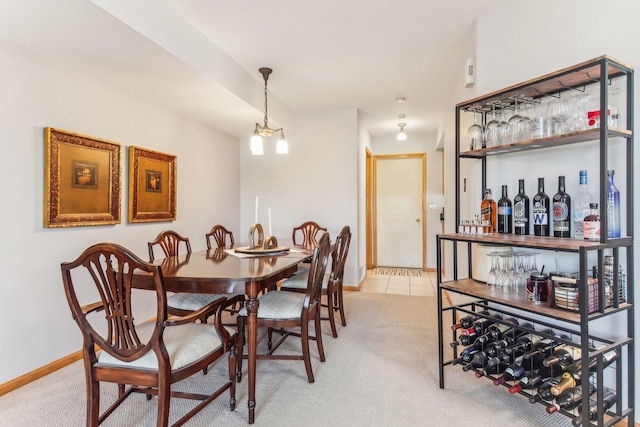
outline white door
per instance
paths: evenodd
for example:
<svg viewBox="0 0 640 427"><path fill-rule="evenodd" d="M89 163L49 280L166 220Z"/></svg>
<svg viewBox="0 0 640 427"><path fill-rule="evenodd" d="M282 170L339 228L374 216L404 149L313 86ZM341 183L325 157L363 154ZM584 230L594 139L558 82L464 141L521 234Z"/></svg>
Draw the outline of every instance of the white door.
<svg viewBox="0 0 640 427"><path fill-rule="evenodd" d="M376 238L377 266L415 268L425 268L424 240L426 233L424 225L424 194L426 186L424 169L426 162L425 155L409 155L405 156L376 156L375 158Z"/></svg>

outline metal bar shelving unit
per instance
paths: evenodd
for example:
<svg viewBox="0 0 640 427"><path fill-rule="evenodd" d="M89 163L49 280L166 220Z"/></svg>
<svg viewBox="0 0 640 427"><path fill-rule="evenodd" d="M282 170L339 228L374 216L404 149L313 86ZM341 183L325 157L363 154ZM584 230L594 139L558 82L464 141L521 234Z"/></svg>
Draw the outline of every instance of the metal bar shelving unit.
<svg viewBox="0 0 640 427"><path fill-rule="evenodd" d="M629 65L607 56L603 56L458 104L456 108L455 220L460 225L460 158L475 159L481 162L482 190L487 186L487 160L522 151L541 150L551 147L598 143L599 147L599 206L606 206L608 156L609 139L622 138L626 145L626 236L608 239L606 214L601 216L601 237L599 242L589 242L584 240L507 234L471 235L452 233L438 235L436 253L438 290L437 294L439 337L439 371L440 389L445 387L444 368L451 364L452 360L444 360L444 313L451 310L451 323L455 322L457 313L476 313L488 309L496 313L506 314L534 324L558 330L577 338L566 343L577 347L591 360L597 360L596 373L592 375L586 362L582 366L582 378L595 376L598 416L596 420L589 420L589 398L584 398L580 404L582 414L561 410L564 414L585 425L610 426L625 418L631 426L634 422L635 378L634 332L633 169L633 70ZM603 261L605 251L610 251L614 256L613 280L613 303L606 308L604 286L599 286L597 310L590 310L589 298L580 298L578 311L568 311L546 305L533 305L523 296L491 293L486 284L470 278L458 278L458 245L466 244L469 264L468 277L472 277L471 246L475 243L488 244L572 253L578 256L580 277L588 277L588 253L597 253L598 283L603 284ZM507 144L499 146L461 151L460 125L462 112L483 112L483 125L490 106L499 103L506 108L517 99L527 99L531 102L537 102L544 96L553 96L569 90L583 90L588 86L599 85L600 117L607 117L609 101L608 84L614 79L624 79L626 86L626 120L616 128L609 128L606 120L602 120L599 127L546 138ZM616 314L626 317L624 338L611 338L590 333L590 323ZM603 412L604 371L614 367L616 400L615 409ZM626 260L626 294L623 301L619 301L618 266L621 256L620 251L624 251ZM451 245L453 266L452 280L443 281L443 253L445 241ZM442 294L446 292L458 294L471 298L471 302L444 307ZM610 367L604 368L603 354L614 349L619 357ZM580 295L589 295L587 281L582 280L578 282ZM583 396L589 396L589 380L582 383ZM457 357L457 349L453 349L453 358ZM594 342L598 344L598 349L594 350ZM454 330L451 338L457 338Z"/></svg>

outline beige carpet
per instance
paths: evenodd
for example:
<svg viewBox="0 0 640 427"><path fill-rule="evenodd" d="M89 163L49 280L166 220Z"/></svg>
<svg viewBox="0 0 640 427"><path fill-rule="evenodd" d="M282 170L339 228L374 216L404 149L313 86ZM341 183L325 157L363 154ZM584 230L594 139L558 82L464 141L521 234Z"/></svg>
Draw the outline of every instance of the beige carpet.
<svg viewBox="0 0 640 427"><path fill-rule="evenodd" d="M325 427L346 426L364 427L393 426L492 426L570 426L569 419L559 414L548 415L542 405L532 405L522 396L510 396L505 387L495 387L487 379L476 379L471 373L463 373L459 367L446 367L446 389L438 389L436 319L435 298L362 293L348 293L346 300L348 327L338 327L339 338L332 339L327 325L323 327L327 362L320 363L312 346L313 364L316 382L307 384L303 363L296 361L258 361L256 426L321 426ZM0 427L83 426L85 422L84 375L81 362L77 362L0 398ZM228 408L228 394L224 395L189 422L187 426L246 426L247 412L246 381L238 385L238 408L232 413ZM144 396L133 396L103 426L155 426L155 399L147 402ZM226 361L221 361L205 376L199 375L180 384L186 388L206 389L209 382L217 380L225 369ZM172 421L192 407L193 402L172 400ZM102 392L103 402L115 396L115 386L105 385ZM297 346L298 342L289 338L289 345Z"/></svg>

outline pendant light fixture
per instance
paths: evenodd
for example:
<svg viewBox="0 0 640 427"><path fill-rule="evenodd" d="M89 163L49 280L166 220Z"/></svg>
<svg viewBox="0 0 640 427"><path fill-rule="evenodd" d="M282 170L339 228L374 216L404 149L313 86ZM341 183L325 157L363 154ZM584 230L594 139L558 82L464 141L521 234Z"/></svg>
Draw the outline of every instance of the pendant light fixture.
<svg viewBox="0 0 640 427"><path fill-rule="evenodd" d="M399 122L398 125L400 128L400 130L396 137L397 141L404 141L408 138L407 137L406 133L404 132L404 128L407 124L404 122ZM400 114L397 116L399 121L400 120L404 120L406 116L404 114Z"/></svg>
<svg viewBox="0 0 640 427"><path fill-rule="evenodd" d="M253 135L250 142L251 151L253 155L264 155L264 141L275 133L279 133L279 138L276 145L276 154L288 154L288 145L284 135L283 128L275 129L268 128L268 111L267 88L267 83L269 76L272 72L272 69L265 67L258 69L264 79L264 112L264 124L262 125L256 123Z"/></svg>

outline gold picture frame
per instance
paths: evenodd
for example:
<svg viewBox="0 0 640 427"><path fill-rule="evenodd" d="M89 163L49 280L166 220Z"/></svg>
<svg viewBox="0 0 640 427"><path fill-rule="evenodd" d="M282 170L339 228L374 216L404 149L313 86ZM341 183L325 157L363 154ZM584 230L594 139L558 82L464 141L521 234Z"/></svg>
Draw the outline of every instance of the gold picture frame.
<svg viewBox="0 0 640 427"><path fill-rule="evenodd" d="M130 223L176 221L176 176L177 156L158 152L130 145L129 152L129 212L128 217Z"/></svg>
<svg viewBox="0 0 640 427"><path fill-rule="evenodd" d="M45 156L44 191L44 227L51 228L61 227L107 225L120 223L121 169L121 146L113 142L54 128L48 127L44 129Z"/></svg>

